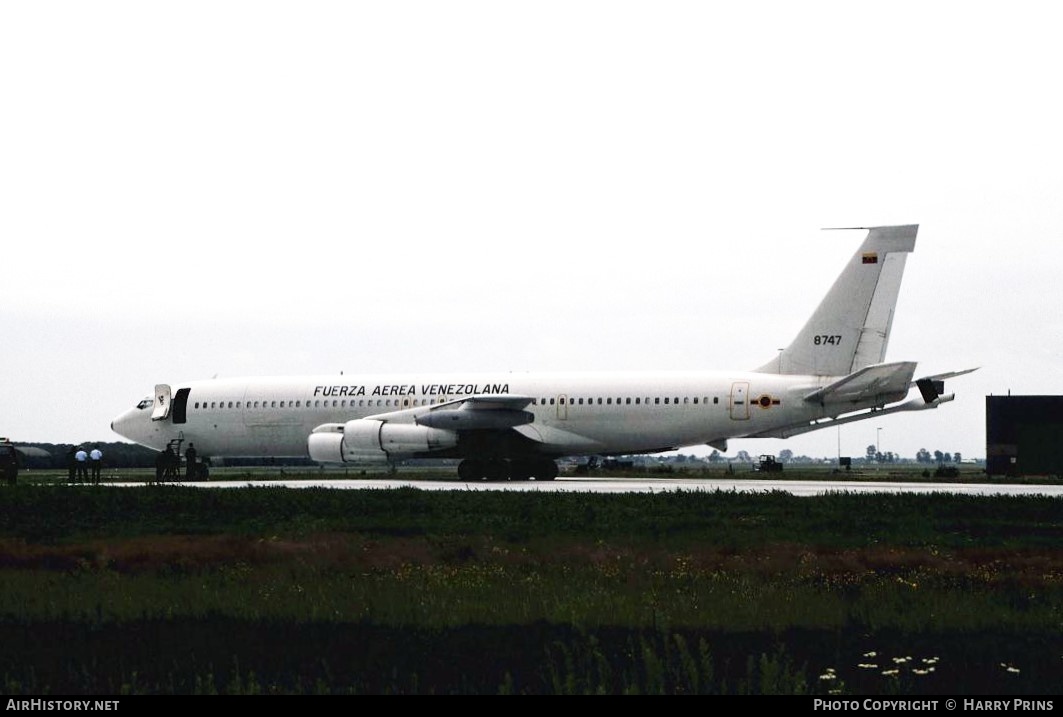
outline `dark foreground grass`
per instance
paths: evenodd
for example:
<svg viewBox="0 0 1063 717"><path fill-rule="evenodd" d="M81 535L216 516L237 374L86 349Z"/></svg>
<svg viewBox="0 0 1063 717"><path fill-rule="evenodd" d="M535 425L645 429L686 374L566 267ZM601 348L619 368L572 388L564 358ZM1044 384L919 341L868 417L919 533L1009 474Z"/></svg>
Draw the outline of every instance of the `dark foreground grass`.
<svg viewBox="0 0 1063 717"><path fill-rule="evenodd" d="M1063 687L1063 510L1058 499L940 495L840 495L800 498L787 494L689 493L615 495L395 490L124 488L21 487L0 491L0 691L6 694L237 693L488 694L502 693L811 694L1055 694Z"/></svg>

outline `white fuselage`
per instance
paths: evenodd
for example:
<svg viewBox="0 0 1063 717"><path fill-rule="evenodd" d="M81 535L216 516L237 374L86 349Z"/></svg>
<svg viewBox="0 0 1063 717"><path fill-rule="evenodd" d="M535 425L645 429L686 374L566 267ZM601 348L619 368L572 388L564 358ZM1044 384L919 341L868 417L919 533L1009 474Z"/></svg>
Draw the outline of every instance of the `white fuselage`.
<svg viewBox="0 0 1063 717"><path fill-rule="evenodd" d="M827 415L817 406L802 398L831 380L827 377L799 376L756 373L677 372L673 373L533 373L324 376L218 379L172 385L175 397L183 393L183 412L176 404L169 418L153 421L150 398L121 415L111 424L114 431L138 443L161 450L174 438L195 443L200 455L222 457L246 456L307 457L307 439L317 426L422 408L479 395L523 396L532 399L525 410L535 416L524 429L539 454L555 456L654 452L760 434Z"/></svg>
<svg viewBox="0 0 1063 717"><path fill-rule="evenodd" d="M557 475L553 457L651 453L707 443L724 451L728 438L785 437L894 412L931 409L954 398L944 394L944 380L970 371L951 372L914 380L915 362L884 362L906 256L913 251L918 225L872 227L796 338L773 359L753 371L662 373L528 373L325 376L229 379L156 386L155 394L117 418L111 426L120 435L156 449L193 443L201 456L234 457L252 456L309 457L323 463L434 457L461 458L459 477L550 479ZM919 387L919 397L905 400L912 387Z"/></svg>

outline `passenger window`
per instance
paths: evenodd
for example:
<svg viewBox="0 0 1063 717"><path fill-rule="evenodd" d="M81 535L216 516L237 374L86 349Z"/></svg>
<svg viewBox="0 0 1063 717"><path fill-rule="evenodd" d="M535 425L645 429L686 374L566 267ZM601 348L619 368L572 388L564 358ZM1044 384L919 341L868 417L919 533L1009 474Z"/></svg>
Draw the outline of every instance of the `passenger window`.
<svg viewBox="0 0 1063 717"><path fill-rule="evenodd" d="M626 400L626 405L631 405L632 400L629 396Z"/></svg>
<svg viewBox="0 0 1063 717"><path fill-rule="evenodd" d="M654 400L655 405L656 404L660 404L660 397L656 397Z"/></svg>

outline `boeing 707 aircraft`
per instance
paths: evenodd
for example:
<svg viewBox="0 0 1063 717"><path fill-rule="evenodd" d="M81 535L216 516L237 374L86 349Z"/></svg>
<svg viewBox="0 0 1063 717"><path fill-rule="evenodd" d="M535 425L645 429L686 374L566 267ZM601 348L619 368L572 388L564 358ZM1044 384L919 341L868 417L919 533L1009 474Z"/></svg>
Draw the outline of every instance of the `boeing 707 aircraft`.
<svg viewBox="0 0 1063 717"><path fill-rule="evenodd" d="M463 480L550 480L556 477L558 457L656 453L705 443L726 452L728 438L782 438L891 413L931 409L955 398L944 392L944 381L976 369L915 378L916 362L884 362L907 254L914 250L918 225L873 227L804 327L789 346L759 368L731 371L588 373L531 373L375 375L351 376L337 375L220 379L156 385L154 393L112 421L112 429L122 437L161 451L172 442L194 443L201 457L306 457L329 464L384 462L423 458L459 458L458 475Z"/></svg>

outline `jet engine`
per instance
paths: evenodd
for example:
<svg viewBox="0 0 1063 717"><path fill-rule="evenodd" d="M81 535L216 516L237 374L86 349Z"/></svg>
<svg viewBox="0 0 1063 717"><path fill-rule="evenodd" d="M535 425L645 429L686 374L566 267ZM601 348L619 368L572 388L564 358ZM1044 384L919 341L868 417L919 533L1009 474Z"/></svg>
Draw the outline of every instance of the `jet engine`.
<svg viewBox="0 0 1063 717"><path fill-rule="evenodd" d="M313 461L328 463L339 463L351 461L383 461L398 456L420 455L455 446L457 442L457 434L452 431L411 424L388 422L372 419L355 419L342 424L325 424L314 429L308 439L308 452Z"/></svg>

